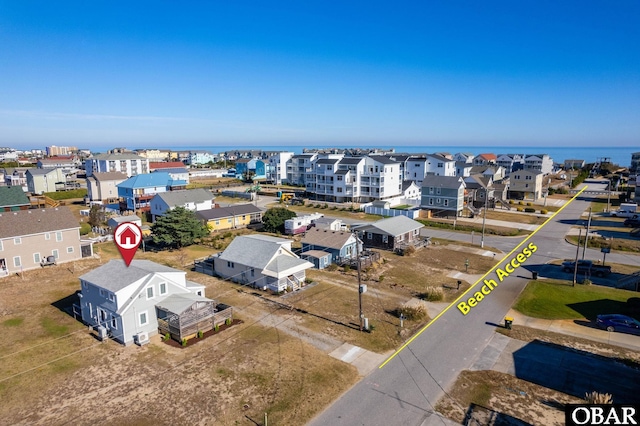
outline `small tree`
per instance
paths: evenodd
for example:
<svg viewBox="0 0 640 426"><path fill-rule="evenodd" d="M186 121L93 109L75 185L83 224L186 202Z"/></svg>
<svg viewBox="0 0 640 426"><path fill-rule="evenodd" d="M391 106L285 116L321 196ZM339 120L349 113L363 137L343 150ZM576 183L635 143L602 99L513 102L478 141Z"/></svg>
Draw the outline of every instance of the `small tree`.
<svg viewBox="0 0 640 426"><path fill-rule="evenodd" d="M94 205L90 207L88 223L93 227L99 226L103 224L106 220L104 208L99 205Z"/></svg>
<svg viewBox="0 0 640 426"><path fill-rule="evenodd" d="M195 213L182 207L177 207L169 211L164 215L157 218L155 223L151 228L154 243L159 244L164 244L173 247L180 248L194 244L196 240L209 234L208 228L196 218Z"/></svg>
<svg viewBox="0 0 640 426"><path fill-rule="evenodd" d="M284 232L284 224L286 220L291 218L296 217L296 213L286 208L275 207L277 208L271 208L266 211L263 216L263 220L264 230L267 232Z"/></svg>

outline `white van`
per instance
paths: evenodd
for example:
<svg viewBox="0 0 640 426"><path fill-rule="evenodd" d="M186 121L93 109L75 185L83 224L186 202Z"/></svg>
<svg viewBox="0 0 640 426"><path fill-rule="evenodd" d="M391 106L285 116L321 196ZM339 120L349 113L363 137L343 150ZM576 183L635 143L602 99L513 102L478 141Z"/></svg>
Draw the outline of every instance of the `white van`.
<svg viewBox="0 0 640 426"><path fill-rule="evenodd" d="M633 203L622 203L619 209L611 212L611 216L618 217L630 218L634 215L636 214L637 208L637 204Z"/></svg>

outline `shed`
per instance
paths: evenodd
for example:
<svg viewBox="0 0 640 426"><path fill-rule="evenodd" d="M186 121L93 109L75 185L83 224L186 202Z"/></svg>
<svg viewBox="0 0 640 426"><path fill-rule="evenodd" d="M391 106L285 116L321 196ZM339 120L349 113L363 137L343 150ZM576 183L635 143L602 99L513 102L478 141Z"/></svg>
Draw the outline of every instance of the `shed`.
<svg viewBox="0 0 640 426"><path fill-rule="evenodd" d="M310 250L301 253L300 257L314 264L314 268L322 270L332 263L332 254L321 250Z"/></svg>

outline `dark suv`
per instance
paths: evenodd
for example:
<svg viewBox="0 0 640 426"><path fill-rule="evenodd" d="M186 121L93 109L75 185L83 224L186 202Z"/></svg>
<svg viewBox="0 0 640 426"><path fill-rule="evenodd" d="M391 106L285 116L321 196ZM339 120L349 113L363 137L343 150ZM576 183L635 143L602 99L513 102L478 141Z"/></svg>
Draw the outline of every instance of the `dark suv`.
<svg viewBox="0 0 640 426"><path fill-rule="evenodd" d="M640 219L628 219L624 221L624 226L628 227L639 228L640 226Z"/></svg>

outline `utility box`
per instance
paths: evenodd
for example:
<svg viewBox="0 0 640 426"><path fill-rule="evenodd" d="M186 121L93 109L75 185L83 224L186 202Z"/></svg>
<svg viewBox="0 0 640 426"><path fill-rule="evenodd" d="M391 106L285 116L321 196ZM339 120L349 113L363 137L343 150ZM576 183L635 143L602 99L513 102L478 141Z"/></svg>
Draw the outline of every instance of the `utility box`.
<svg viewBox="0 0 640 426"><path fill-rule="evenodd" d="M363 294L366 293L367 289L367 285L365 284L361 284L359 288L359 293Z"/></svg>

